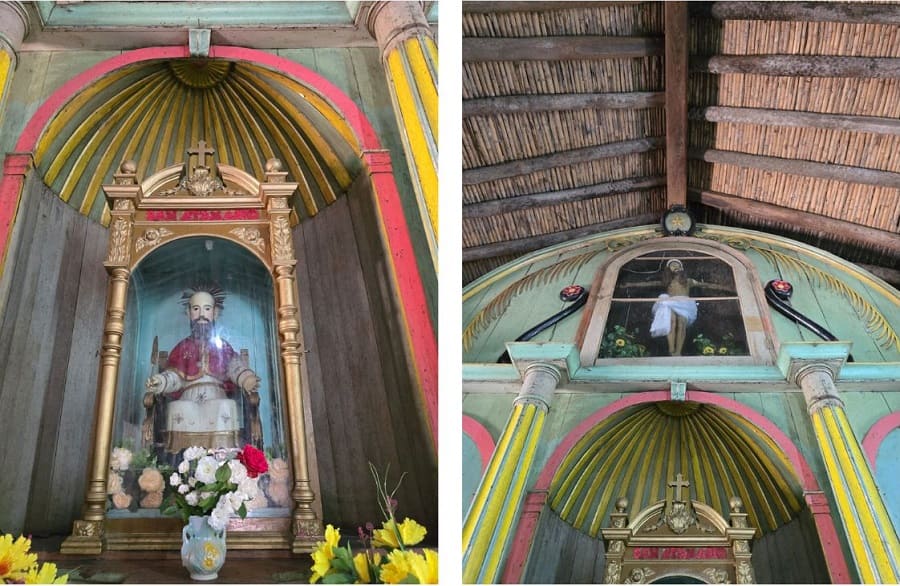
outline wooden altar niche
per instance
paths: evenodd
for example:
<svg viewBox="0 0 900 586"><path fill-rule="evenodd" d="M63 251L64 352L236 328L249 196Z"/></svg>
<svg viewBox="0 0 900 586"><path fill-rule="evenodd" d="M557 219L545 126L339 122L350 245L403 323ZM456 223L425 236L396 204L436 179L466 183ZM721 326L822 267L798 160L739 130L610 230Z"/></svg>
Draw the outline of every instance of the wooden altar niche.
<svg viewBox="0 0 900 586"><path fill-rule="evenodd" d="M103 186L110 212L108 254L104 265L108 274L107 299L90 462L82 517L74 522L72 534L61 545L62 554L99 554L105 549L153 550L176 549L181 545L181 520L173 517L113 519L107 515L107 493L117 392L143 393L143 389L117 389L130 277L139 263L154 250L169 243L192 236L216 237L235 244L255 255L272 277L277 341L279 357L286 440L293 478L290 494L291 516L265 519L230 519L228 537L230 549L289 549L295 553L311 552L324 533L315 500L318 487L312 485L309 470L315 466L314 455L306 439L304 404L309 404L305 389L301 389L301 335L294 268L296 263L290 226L290 199L299 184L287 182L280 161L271 158L265 165L265 180L261 182L242 170L212 161L213 150L203 141L188 151L189 163L172 165L139 182L134 161L123 161L111 184ZM189 165L196 154L197 165Z"/></svg>
<svg viewBox="0 0 900 586"><path fill-rule="evenodd" d="M611 516L611 528L600 529L606 544L605 583L637 584L642 583L756 583L751 561L750 543L756 530L748 525L742 502L737 496L730 499L730 523L713 508L701 502L682 497L682 490L690 484L679 475L668 485L674 488L672 496L643 509L629 522L627 513L628 501L624 497L619 499Z"/></svg>

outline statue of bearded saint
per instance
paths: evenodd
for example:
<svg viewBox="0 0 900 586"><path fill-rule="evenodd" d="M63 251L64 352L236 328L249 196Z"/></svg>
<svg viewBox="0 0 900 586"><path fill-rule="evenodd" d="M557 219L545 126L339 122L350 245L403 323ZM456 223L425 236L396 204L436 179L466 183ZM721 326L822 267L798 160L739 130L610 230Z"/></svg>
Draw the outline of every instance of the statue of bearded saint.
<svg viewBox="0 0 900 586"><path fill-rule="evenodd" d="M216 333L216 322L225 296L216 288L217 297L207 290L198 290L190 296L186 305L192 334L176 344L169 354L165 370L149 377L145 384L148 391L172 397L166 408L166 450L173 453L191 446L201 446L209 448L230 448L238 446L240 439L240 422L237 404L230 396L238 388L258 399L259 378L252 370L244 365L239 354Z"/></svg>

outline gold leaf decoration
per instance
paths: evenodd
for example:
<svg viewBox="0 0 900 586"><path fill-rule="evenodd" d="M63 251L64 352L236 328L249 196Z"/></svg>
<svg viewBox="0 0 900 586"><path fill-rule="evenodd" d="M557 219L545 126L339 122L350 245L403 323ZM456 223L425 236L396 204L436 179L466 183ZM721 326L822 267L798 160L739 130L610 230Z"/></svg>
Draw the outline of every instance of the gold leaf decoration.
<svg viewBox="0 0 900 586"><path fill-rule="evenodd" d="M538 286L543 286L567 272L578 270L597 255L600 251L594 251L572 257L538 270L512 283L486 305L482 309L466 327L463 334L463 350L468 350L475 337L480 333L493 321L502 315L508 307L513 298Z"/></svg>

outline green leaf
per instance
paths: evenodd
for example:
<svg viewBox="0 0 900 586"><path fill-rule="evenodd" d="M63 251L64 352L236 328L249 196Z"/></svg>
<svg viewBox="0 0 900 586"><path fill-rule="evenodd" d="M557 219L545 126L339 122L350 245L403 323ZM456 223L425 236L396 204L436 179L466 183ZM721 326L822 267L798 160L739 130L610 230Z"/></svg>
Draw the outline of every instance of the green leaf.
<svg viewBox="0 0 900 586"><path fill-rule="evenodd" d="M216 481L220 483L226 483L230 479L231 473L231 469L227 464L223 464L217 468L215 475Z"/></svg>
<svg viewBox="0 0 900 586"><path fill-rule="evenodd" d="M322 578L322 584L350 584L354 583L354 576L343 573L334 573L328 574Z"/></svg>
<svg viewBox="0 0 900 586"><path fill-rule="evenodd" d="M245 502L242 502L240 507L236 510L237 515L241 518L245 518L247 514L247 510L245 504Z"/></svg>

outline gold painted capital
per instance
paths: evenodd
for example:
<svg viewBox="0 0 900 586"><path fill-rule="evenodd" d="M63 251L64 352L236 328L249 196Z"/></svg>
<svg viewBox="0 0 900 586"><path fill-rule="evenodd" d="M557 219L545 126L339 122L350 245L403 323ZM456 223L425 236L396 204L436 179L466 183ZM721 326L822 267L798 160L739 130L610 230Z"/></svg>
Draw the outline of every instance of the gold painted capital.
<svg viewBox="0 0 900 586"><path fill-rule="evenodd" d="M534 404L545 411L549 410L553 395L562 376L560 370L553 365L542 363L535 363L528 366L525 372L524 381L521 389L514 402L518 404Z"/></svg>
<svg viewBox="0 0 900 586"><path fill-rule="evenodd" d="M408 39L422 36L433 39L433 34L425 16L422 3L417 1L379 1L368 3L368 11L365 17L365 24L370 33L376 40L381 51L382 60L386 58L397 46Z"/></svg>
<svg viewBox="0 0 900 586"><path fill-rule="evenodd" d="M808 411L811 415L825 408L832 407L844 408L844 404L835 385L835 380L843 361L834 359L835 360L792 360L789 369L789 378L802 389L806 400Z"/></svg>

